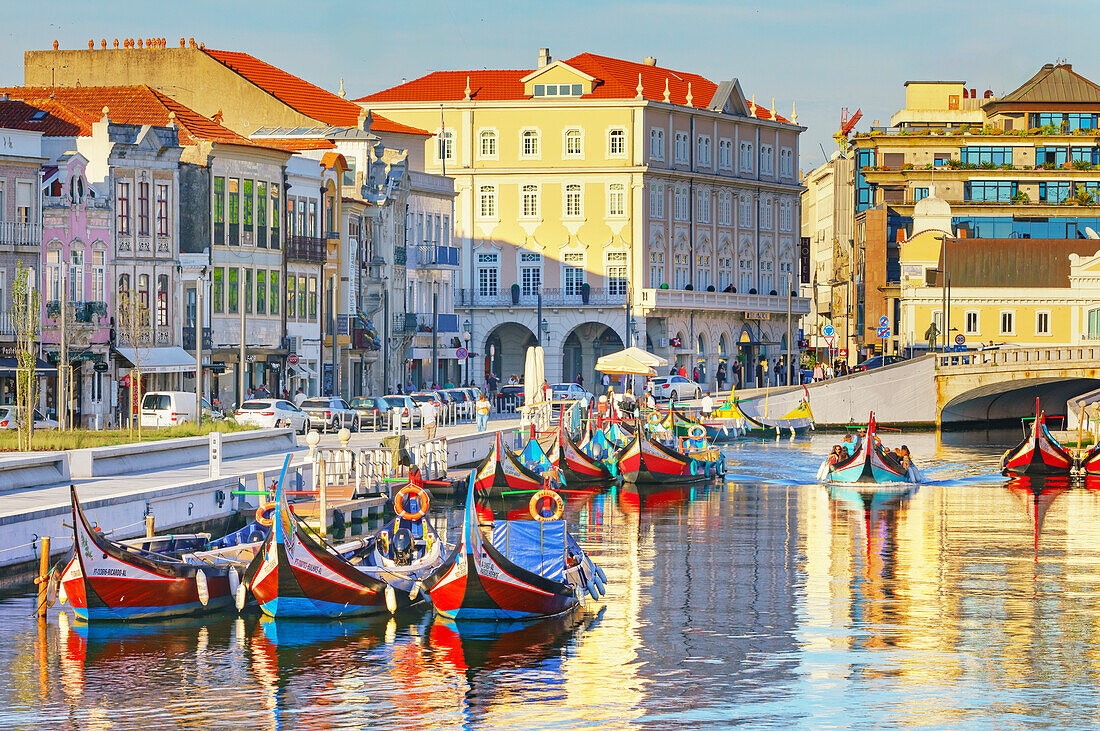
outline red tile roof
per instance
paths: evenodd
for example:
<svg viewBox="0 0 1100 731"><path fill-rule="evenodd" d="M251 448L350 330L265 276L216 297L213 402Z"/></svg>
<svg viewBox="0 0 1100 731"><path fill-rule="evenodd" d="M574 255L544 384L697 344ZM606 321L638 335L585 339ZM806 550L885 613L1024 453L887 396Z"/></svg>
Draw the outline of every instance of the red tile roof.
<svg viewBox="0 0 1100 731"><path fill-rule="evenodd" d="M77 129L71 134L90 135L92 124L102 118L104 107L108 108L110 120L116 123L165 126L169 123L169 114L174 112L180 144L185 145L206 141L252 146L259 146L234 132L186 107L171 98L145 85L132 86L32 87L14 87L0 88L0 93L35 106L40 106L68 119Z"/></svg>
<svg viewBox="0 0 1100 731"><path fill-rule="evenodd" d="M310 118L334 126L357 127L362 109L359 105L245 53L204 49L206 54L293 109ZM374 114L372 130L382 132L431 136L426 131L390 120Z"/></svg>
<svg viewBox="0 0 1100 731"><path fill-rule="evenodd" d="M262 141L265 145L275 147L293 152L322 149L334 149L336 146L332 140L315 138L279 138L263 137Z"/></svg>
<svg viewBox="0 0 1100 731"><path fill-rule="evenodd" d="M78 135L81 129L79 124L61 109L49 104L31 105L19 100L0 100L0 129L14 129L37 132L49 137L65 137ZM35 120L35 115L45 112L45 116Z"/></svg>
<svg viewBox="0 0 1100 731"><path fill-rule="evenodd" d="M636 97L640 73L644 99L662 102L667 81L670 103L686 106L689 82L694 107L706 109L718 87L715 83L700 75L589 53L583 53L563 61L568 65L599 80L591 94L581 98L612 99L632 99ZM366 104L419 101L437 102L464 100L468 80L472 99L478 101L503 101L527 99L522 81L533 69L513 70L484 70L436 71L414 80L355 100ZM755 117L767 120L773 119L769 110L756 106ZM784 123L789 121L777 114L776 119Z"/></svg>

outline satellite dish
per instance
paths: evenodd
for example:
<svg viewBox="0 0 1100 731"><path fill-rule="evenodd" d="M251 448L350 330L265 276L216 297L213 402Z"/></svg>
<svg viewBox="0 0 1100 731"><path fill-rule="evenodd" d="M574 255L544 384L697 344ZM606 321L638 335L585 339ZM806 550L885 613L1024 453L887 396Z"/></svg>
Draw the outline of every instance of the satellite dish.
<svg viewBox="0 0 1100 731"><path fill-rule="evenodd" d="M1086 226L1084 230L1087 238L1092 239L1100 239L1100 235L1098 235L1096 231L1090 227Z"/></svg>

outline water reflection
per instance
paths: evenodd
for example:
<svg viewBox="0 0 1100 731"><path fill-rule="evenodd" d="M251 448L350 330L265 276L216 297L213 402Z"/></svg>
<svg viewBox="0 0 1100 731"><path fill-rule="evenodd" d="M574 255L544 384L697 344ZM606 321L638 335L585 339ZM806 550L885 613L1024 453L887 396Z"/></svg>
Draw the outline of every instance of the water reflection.
<svg viewBox="0 0 1100 731"><path fill-rule="evenodd" d="M566 619L488 630L435 620L427 613L339 622L288 622L227 615L144 625L88 626L55 611L45 624L28 617L34 600L26 594L0 599L0 728L68 725L81 728L234 727L261 728L595 728L757 725L812 727L1078 725L1100 712L1095 686L1100 668L1100 486L1006 481L994 470L1001 448L954 443L931 434L905 437L931 484L868 490L810 484L835 435L731 445L726 460L737 469L730 483L694 489L599 492L576 497L567 510L578 537L609 575L606 605Z"/></svg>

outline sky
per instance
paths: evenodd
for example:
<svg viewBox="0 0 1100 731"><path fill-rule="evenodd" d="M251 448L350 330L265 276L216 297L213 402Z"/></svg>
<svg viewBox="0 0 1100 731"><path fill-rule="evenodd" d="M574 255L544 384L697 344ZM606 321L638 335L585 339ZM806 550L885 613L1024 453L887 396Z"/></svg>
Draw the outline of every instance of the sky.
<svg viewBox="0 0 1100 731"><path fill-rule="evenodd" d="M839 125L840 108L863 109L862 130L879 120L883 125L903 105L905 80L961 80L980 92L1008 93L1032 76L1044 63L1067 59L1077 72L1100 83L1100 57L1094 50L1100 18L1100 0L924 0L903 2L864 0L775 0L769 3L708 0L625 2L558 0L552 2L409 0L398 3L356 3L327 0L267 0L262 3L207 2L135 3L122 0L53 0L48 3L0 0L0 85L22 84L24 49L49 49L56 38L62 48L86 48L88 40L163 37L176 46L180 37L194 38L209 48L244 51L335 92L342 76L348 97L353 99L439 69L534 68L539 47L549 47L554 58L567 58L586 51L635 60L654 55L660 66L702 74L715 82L738 77L745 94L787 116L796 102L799 123L809 128L802 136L800 167L808 172L836 149L832 137Z"/></svg>

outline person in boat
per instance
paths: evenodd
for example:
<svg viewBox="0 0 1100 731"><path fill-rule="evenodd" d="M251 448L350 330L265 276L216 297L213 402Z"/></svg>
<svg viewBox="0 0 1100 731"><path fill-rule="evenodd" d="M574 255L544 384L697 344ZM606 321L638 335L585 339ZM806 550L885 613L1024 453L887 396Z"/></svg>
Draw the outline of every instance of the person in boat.
<svg viewBox="0 0 1100 731"><path fill-rule="evenodd" d="M845 458L843 446L839 445L834 445L828 458L828 463L831 465L836 465Z"/></svg>
<svg viewBox="0 0 1100 731"><path fill-rule="evenodd" d="M842 447L847 453L848 456L853 456L856 452L858 448L857 442L858 436L851 433L845 435Z"/></svg>
<svg viewBox="0 0 1100 731"><path fill-rule="evenodd" d="M543 489L556 490L560 488L560 480L558 468L557 466L551 463L549 467L544 470L543 477Z"/></svg>
<svg viewBox="0 0 1100 731"><path fill-rule="evenodd" d="M905 470L908 470L912 463L909 448L905 445L903 445L893 452L899 463Z"/></svg>

